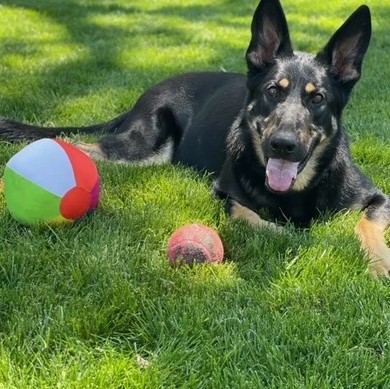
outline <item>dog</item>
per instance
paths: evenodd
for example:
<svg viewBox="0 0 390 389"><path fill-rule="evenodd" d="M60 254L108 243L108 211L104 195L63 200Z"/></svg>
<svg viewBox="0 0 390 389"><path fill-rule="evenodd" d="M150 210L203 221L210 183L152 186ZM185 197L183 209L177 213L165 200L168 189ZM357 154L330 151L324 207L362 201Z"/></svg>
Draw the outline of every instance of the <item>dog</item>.
<svg viewBox="0 0 390 389"><path fill-rule="evenodd" d="M80 128L47 128L32 126L6 119L0 119L0 139L8 142L30 140L80 132L88 133L107 132L96 144L77 143L78 147L96 160L108 160L125 164L180 163L211 174L216 195L224 201L227 212L234 218L243 219L257 227L279 228L276 223L288 221L303 227L324 212L336 212L344 210L359 210L364 213L356 227L356 232L370 260L369 264L374 275L389 277L390 265L390 252L383 234L390 223L390 198L373 185L352 162L347 135L341 123L342 114L354 86L361 76L361 67L371 36L371 20L369 7L361 5L334 34L324 48L315 55L293 51L285 15L278 0L261 0L254 14L251 26L251 38L246 53L247 75L219 72L190 73L173 77L153 87L142 95L131 110L106 123ZM269 210L270 222L261 218L258 212L263 209Z"/></svg>

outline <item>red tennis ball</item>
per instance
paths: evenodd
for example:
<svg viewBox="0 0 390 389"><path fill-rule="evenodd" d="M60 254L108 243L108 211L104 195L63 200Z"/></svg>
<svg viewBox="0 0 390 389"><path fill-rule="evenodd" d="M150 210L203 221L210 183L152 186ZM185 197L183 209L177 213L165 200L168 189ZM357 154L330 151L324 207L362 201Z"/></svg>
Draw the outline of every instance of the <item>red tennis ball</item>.
<svg viewBox="0 0 390 389"><path fill-rule="evenodd" d="M218 263L222 261L224 256L224 250L222 242L217 232L211 228L200 224L189 224L180 228L173 233L168 242L167 251L168 259L172 265L176 265L187 264L192 265L195 263Z"/></svg>

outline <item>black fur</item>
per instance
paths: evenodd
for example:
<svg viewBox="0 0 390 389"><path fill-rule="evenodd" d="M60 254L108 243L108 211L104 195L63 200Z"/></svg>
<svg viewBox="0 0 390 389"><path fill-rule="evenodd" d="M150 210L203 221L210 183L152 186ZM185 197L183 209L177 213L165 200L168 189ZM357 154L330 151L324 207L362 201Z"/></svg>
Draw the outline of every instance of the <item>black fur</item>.
<svg viewBox="0 0 390 389"><path fill-rule="evenodd" d="M265 207L275 219L305 225L322 212L355 209L367 212L356 229L369 256L375 273L388 275L390 268L390 252L384 243L383 232L390 222L390 200L365 177L352 162L346 133L341 123L342 113L349 99L353 87L360 78L363 58L367 50L371 34L370 10L365 5L357 9L316 56L293 52L285 16L278 0L262 0L255 12L251 28L252 35L246 54L248 76L230 73L190 73L174 77L153 87L142 96L131 110L108 123L79 129L71 128L50 129L34 127L3 119L0 123L0 139L11 141L56 136L61 133L105 131L109 133L95 145L79 144L80 148L96 158L129 163L166 162L182 163L213 174L216 194L225 200L227 209L232 216L246 219L255 225L269 225L256 214Z"/></svg>

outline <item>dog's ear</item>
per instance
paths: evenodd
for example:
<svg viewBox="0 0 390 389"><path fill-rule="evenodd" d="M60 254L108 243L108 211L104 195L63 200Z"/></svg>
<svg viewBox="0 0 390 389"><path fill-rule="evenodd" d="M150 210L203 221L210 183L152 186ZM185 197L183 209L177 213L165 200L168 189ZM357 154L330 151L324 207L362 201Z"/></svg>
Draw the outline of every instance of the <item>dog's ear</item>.
<svg viewBox="0 0 390 389"><path fill-rule="evenodd" d="M336 32L322 51L317 54L317 60L327 66L332 75L340 82L351 87L358 81L361 75L361 68L364 56L368 47L371 35L371 22L370 11L367 6L363 5L356 10Z"/></svg>
<svg viewBox="0 0 390 389"><path fill-rule="evenodd" d="M284 13L280 4L279 0L261 0L254 14L251 27L252 34L250 43L246 53L246 58L249 71L256 71L261 70L270 64L274 63L276 57L287 57L293 54L287 23Z"/></svg>

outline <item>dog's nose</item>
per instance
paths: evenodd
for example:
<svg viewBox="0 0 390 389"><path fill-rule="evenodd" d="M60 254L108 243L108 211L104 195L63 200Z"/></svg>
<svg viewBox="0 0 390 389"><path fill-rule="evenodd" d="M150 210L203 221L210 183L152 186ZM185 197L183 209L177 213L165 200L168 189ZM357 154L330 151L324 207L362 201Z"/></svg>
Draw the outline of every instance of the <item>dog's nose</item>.
<svg viewBox="0 0 390 389"><path fill-rule="evenodd" d="M292 134L275 134L269 141L271 151L277 156L282 157L286 157L290 156L296 152L298 147L298 143L296 137Z"/></svg>

